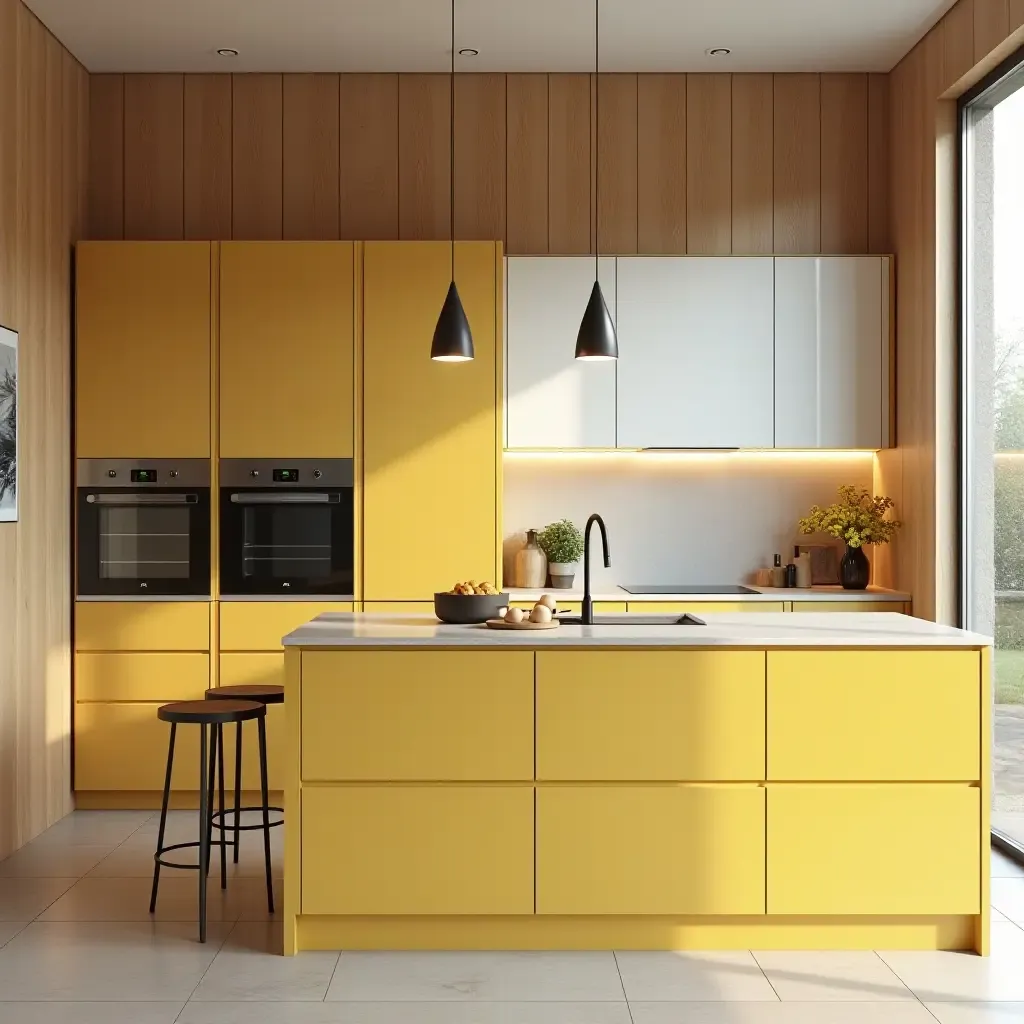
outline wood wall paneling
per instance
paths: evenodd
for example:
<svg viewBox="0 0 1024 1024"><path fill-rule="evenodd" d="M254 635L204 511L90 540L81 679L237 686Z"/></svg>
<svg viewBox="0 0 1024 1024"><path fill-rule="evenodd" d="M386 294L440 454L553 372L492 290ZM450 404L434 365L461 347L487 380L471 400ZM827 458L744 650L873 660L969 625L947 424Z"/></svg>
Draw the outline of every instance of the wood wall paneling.
<svg viewBox="0 0 1024 1024"><path fill-rule="evenodd" d="M1024 26L1024 0L1009 0L1009 32L1013 32L1018 28Z"/></svg>
<svg viewBox="0 0 1024 1024"><path fill-rule="evenodd" d="M99 240L124 238L124 152L124 123L123 118L124 76L119 74L94 74L89 76L89 147L88 203L89 215L88 237Z"/></svg>
<svg viewBox="0 0 1024 1024"><path fill-rule="evenodd" d="M443 74L401 74L399 78L399 237L404 240L434 240L450 238L451 102L450 76Z"/></svg>
<svg viewBox="0 0 1024 1024"><path fill-rule="evenodd" d="M646 74L638 76L637 93L637 250L641 253L683 253L686 247L686 75Z"/></svg>
<svg viewBox="0 0 1024 1024"><path fill-rule="evenodd" d="M548 76L544 74L508 74L506 78L506 238L505 249L508 254L539 254L548 252Z"/></svg>
<svg viewBox="0 0 1024 1024"><path fill-rule="evenodd" d="M191 240L217 240L231 238L232 194L232 77L226 74L191 74L184 77L184 238Z"/></svg>
<svg viewBox="0 0 1024 1024"><path fill-rule="evenodd" d="M738 74L732 76L732 252L737 253L772 253L774 242L773 157L773 76L769 74Z"/></svg>
<svg viewBox="0 0 1024 1024"><path fill-rule="evenodd" d="M598 252L619 253L636 253L638 240L638 87L636 74L602 74L597 77L598 101L596 107L597 124L596 185L597 242Z"/></svg>
<svg viewBox="0 0 1024 1024"><path fill-rule="evenodd" d="M960 0L949 10L941 23L945 64L944 87L950 87L966 75L974 65L974 26L975 0Z"/></svg>
<svg viewBox="0 0 1024 1024"><path fill-rule="evenodd" d="M242 74L233 76L232 159L232 238L237 239L273 240L282 238L283 174L282 130L283 120L282 76L278 74Z"/></svg>
<svg viewBox="0 0 1024 1024"><path fill-rule="evenodd" d="M553 74L549 76L548 143L548 251L555 254L587 253L592 251L591 154L591 76L584 74Z"/></svg>
<svg viewBox="0 0 1024 1024"><path fill-rule="evenodd" d="M128 238L181 239L183 235L183 76L178 74L139 74L126 76L124 86L124 231Z"/></svg>
<svg viewBox="0 0 1024 1024"><path fill-rule="evenodd" d="M820 108L821 138L820 172L821 176L821 251L831 253L865 253L868 249L868 87L866 74L822 74L821 79Z"/></svg>
<svg viewBox="0 0 1024 1024"><path fill-rule="evenodd" d="M458 74L455 80L455 238L465 240L487 240L504 239L506 231L506 77L502 74Z"/></svg>
<svg viewBox="0 0 1024 1024"><path fill-rule="evenodd" d="M821 142L820 119L820 76L816 74L776 74L774 78L774 182L774 248L777 253L815 253L821 251Z"/></svg>
<svg viewBox="0 0 1024 1024"><path fill-rule="evenodd" d="M890 111L889 78L888 74L869 74L868 79L868 163L867 167L868 241L868 253L889 253L892 249L890 215Z"/></svg>
<svg viewBox="0 0 1024 1024"><path fill-rule="evenodd" d="M339 239L340 159L339 74L285 74L283 78L283 126L282 211L283 237L287 239Z"/></svg>
<svg viewBox="0 0 1024 1024"><path fill-rule="evenodd" d="M692 74L687 77L686 149L687 227L687 253L730 253L732 246L732 76L725 74Z"/></svg>
<svg viewBox="0 0 1024 1024"><path fill-rule="evenodd" d="M375 240L395 240L399 238L399 143L398 139L399 107L398 74L347 74L340 77L340 237L344 239Z"/></svg>
<svg viewBox="0 0 1024 1024"><path fill-rule="evenodd" d="M1009 0L975 0L973 39L973 63L979 62L1007 38L1010 32L1010 21Z"/></svg>

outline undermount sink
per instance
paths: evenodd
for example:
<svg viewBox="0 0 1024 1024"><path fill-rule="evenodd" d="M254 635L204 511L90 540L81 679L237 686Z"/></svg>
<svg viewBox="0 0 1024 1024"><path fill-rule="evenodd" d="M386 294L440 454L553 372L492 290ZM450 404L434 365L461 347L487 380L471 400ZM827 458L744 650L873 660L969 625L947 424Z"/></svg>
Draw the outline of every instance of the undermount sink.
<svg viewBox="0 0 1024 1024"><path fill-rule="evenodd" d="M675 625L684 626L703 626L707 623L699 617L687 613L681 616L675 615L659 615L599 614L595 615L592 625L597 626L671 626ZM557 616L559 622L568 625L583 625L582 617L578 615Z"/></svg>

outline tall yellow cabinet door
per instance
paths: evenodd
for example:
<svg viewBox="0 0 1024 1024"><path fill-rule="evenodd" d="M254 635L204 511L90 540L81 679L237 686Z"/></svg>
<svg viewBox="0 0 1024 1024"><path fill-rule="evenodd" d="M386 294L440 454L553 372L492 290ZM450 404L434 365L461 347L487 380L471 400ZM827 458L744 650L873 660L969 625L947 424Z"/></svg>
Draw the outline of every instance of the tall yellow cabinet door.
<svg viewBox="0 0 1024 1024"><path fill-rule="evenodd" d="M350 242L276 242L223 242L220 259L220 455L226 458L351 458L353 454L354 321L354 244Z"/></svg>
<svg viewBox="0 0 1024 1024"><path fill-rule="evenodd" d="M436 242L367 242L364 251L364 388L364 600L425 600L462 578L494 579L498 576L497 501L500 468L497 395L499 366L496 321L498 308L500 251L495 243L469 242L455 244L455 277L473 335L476 359L461 363L433 362L430 358L432 335L450 280L451 244Z"/></svg>
<svg viewBox="0 0 1024 1024"><path fill-rule="evenodd" d="M76 453L79 458L205 458L211 455L211 245L203 242L83 242L76 247Z"/></svg>

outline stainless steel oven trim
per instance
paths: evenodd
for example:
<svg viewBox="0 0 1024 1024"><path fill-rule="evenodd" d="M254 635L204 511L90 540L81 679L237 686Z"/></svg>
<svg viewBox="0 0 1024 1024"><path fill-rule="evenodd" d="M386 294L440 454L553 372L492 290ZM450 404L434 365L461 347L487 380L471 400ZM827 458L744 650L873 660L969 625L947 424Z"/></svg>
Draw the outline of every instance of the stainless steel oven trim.
<svg viewBox="0 0 1024 1024"><path fill-rule="evenodd" d="M120 493L103 492L98 494L91 493L86 495L86 501L90 504L114 506L172 506L192 504L198 504L198 494L181 492L165 493L148 493L144 491Z"/></svg>
<svg viewBox="0 0 1024 1024"><path fill-rule="evenodd" d="M273 460L221 459L219 465L219 485L222 490L241 489L272 489L302 491L350 488L354 486L354 463L352 459L294 459L282 458ZM297 482L280 483L273 481L272 470L282 468L298 470L299 478Z"/></svg>
<svg viewBox="0 0 1024 1024"><path fill-rule="evenodd" d="M283 490L268 492L235 492L230 495L230 501L235 504L246 505L319 504L335 504L340 502L340 496L320 491L304 492L291 492Z"/></svg>
<svg viewBox="0 0 1024 1024"><path fill-rule="evenodd" d="M142 491L158 489L177 489L209 488L211 483L211 465L209 459L134 459L79 459L76 463L76 484L79 489L96 488L112 488ZM132 483L130 475L132 469L155 469L158 477L155 483Z"/></svg>

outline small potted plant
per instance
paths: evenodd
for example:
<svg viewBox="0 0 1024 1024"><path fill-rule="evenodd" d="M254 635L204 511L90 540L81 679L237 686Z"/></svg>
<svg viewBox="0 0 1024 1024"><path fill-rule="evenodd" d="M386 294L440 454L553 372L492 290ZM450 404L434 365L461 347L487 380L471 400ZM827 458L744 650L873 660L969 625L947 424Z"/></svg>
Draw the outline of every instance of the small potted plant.
<svg viewBox="0 0 1024 1024"><path fill-rule="evenodd" d="M583 555L584 545L582 534L570 520L566 519L548 525L539 535L539 544L547 556L552 588L567 589L572 587L578 562Z"/></svg>
<svg viewBox="0 0 1024 1024"><path fill-rule="evenodd" d="M874 496L867 490L848 485L839 486L840 501L826 508L814 505L808 515L798 521L802 534L826 533L845 542L846 552L840 564L840 581L844 589L862 590L867 587L870 575L870 565L862 547L869 544L882 544L890 542L901 525L900 521L884 518L895 505L889 497Z"/></svg>

